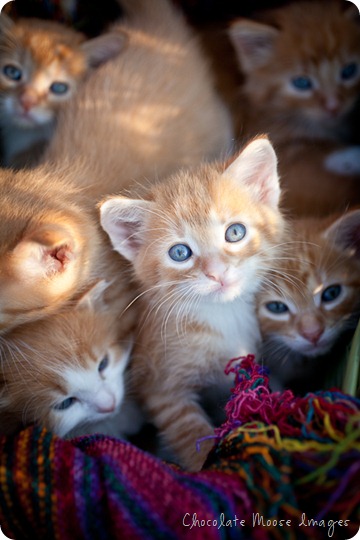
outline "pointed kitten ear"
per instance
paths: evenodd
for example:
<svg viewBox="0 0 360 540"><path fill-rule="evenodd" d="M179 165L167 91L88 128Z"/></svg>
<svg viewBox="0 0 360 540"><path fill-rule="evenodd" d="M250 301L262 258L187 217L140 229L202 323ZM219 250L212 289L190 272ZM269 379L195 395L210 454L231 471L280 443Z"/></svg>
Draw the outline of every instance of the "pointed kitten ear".
<svg viewBox="0 0 360 540"><path fill-rule="evenodd" d="M234 47L242 69L246 73L251 71L269 62L273 52L274 44L280 32L273 27L254 21L240 19L231 25L229 31L229 35Z"/></svg>
<svg viewBox="0 0 360 540"><path fill-rule="evenodd" d="M142 244L142 231L147 214L153 205L150 201L134 200L119 196L110 198L100 205L100 219L101 225L110 238L114 249L130 261L134 261Z"/></svg>
<svg viewBox="0 0 360 540"><path fill-rule="evenodd" d="M88 40L81 45L81 48L87 57L88 63L91 67L97 67L118 55L124 48L126 46L127 38L124 33L116 32L109 32L93 39Z"/></svg>
<svg viewBox="0 0 360 540"><path fill-rule="evenodd" d="M348 213L338 219L328 227L324 233L325 238L342 248L347 248L356 257L360 257L360 209Z"/></svg>
<svg viewBox="0 0 360 540"><path fill-rule="evenodd" d="M106 303L104 297L104 293L109 287L112 283L112 281L100 280L89 290L85 292L79 300L76 305L76 309L82 310L83 309L90 309L94 311L98 311L100 309L105 307Z"/></svg>
<svg viewBox="0 0 360 540"><path fill-rule="evenodd" d="M277 171L277 158L274 149L267 138L257 138L248 144L226 170L223 175L230 176L240 184L248 187L257 201L275 208L279 207L280 191L279 179Z"/></svg>
<svg viewBox="0 0 360 540"><path fill-rule="evenodd" d="M66 229L58 225L43 225L34 231L28 234L17 244L12 253L12 261L13 267L20 278L28 281L40 279L51 278L58 274L62 274L65 270L67 266L75 257L75 244L70 232Z"/></svg>

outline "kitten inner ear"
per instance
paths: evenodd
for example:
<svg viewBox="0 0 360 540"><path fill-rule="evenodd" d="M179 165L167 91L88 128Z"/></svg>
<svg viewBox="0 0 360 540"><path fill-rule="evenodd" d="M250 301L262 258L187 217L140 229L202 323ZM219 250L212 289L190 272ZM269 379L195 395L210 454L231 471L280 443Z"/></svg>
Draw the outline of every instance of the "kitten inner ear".
<svg viewBox="0 0 360 540"><path fill-rule="evenodd" d="M74 242L69 233L61 227L53 226L44 227L29 235L20 241L12 252L12 261L18 274L20 274L24 279L53 277L55 275L65 272L69 263L75 258L75 249Z"/></svg>
<svg viewBox="0 0 360 540"><path fill-rule="evenodd" d="M232 24L229 30L229 34L239 60L240 66L246 73L264 65L269 62L273 53L274 44L279 34L279 30L267 25L253 21L241 20Z"/></svg>
<svg viewBox="0 0 360 540"><path fill-rule="evenodd" d="M325 230L324 234L325 238L342 248L349 249L355 257L360 258L360 210L355 210L346 214L338 219Z"/></svg>
<svg viewBox="0 0 360 540"><path fill-rule="evenodd" d="M116 32L110 32L93 39L88 40L81 45L81 48L86 56L89 66L93 67L97 67L111 59L117 56L126 45L127 38L124 33Z"/></svg>
<svg viewBox="0 0 360 540"><path fill-rule="evenodd" d="M112 197L100 205L100 219L101 225L110 238L114 249L130 261L134 261L143 242L143 238L144 224L147 216L153 205L150 201L137 200L133 200L122 197Z"/></svg>
<svg viewBox="0 0 360 540"><path fill-rule="evenodd" d="M247 186L255 199L276 209L278 207L280 198L280 191L279 178L277 170L277 158L274 149L267 138L257 138L248 144L225 171L223 175L230 176L240 184Z"/></svg>

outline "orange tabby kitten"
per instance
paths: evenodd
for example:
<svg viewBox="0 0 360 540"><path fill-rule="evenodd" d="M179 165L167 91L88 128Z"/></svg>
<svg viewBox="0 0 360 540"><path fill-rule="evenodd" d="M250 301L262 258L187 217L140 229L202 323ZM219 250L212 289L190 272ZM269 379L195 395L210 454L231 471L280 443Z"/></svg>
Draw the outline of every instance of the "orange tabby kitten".
<svg viewBox="0 0 360 540"><path fill-rule="evenodd" d="M262 12L256 20L239 19L231 25L230 36L235 48L241 69L245 75L245 82L242 91L242 98L248 101L243 110L245 115L243 131L245 135L267 132L274 143L283 142L293 138L345 140L349 135L349 119L360 92L360 36L359 13L353 3L334 0L299 0L279 8Z"/></svg>
<svg viewBox="0 0 360 540"><path fill-rule="evenodd" d="M59 119L58 128L40 167L29 171L0 171L0 329L4 330L19 323L41 317L61 307L97 277L110 277L103 273L102 262L109 248L93 217L96 202L104 195L116 192L134 182L148 182L171 172L181 166L194 164L205 158L220 154L228 147L231 140L231 126L227 112L213 89L207 66L191 32L178 12L166 1L129 0L124 3L129 16L113 27L112 33L126 34L127 45L123 52L90 74Z"/></svg>
<svg viewBox="0 0 360 540"><path fill-rule="evenodd" d="M267 269L271 268L273 259L277 256L282 234L283 224L278 208L279 190L275 153L267 139L259 138L248 145L226 169L223 164L205 165L191 172L181 171L165 182L154 186L143 200L112 196L101 205L101 222L117 251L132 262L135 274L143 289L138 298L139 308L143 313L139 326L134 357L134 381L137 393L151 419L180 464L189 469L200 469L212 443L207 441L196 452L196 439L213 434L213 426L198 403L199 391L211 385L216 393L228 393L233 381L223 373L230 358L256 352L259 335L254 307L254 296Z"/></svg>
<svg viewBox="0 0 360 540"><path fill-rule="evenodd" d="M49 169L36 169L36 175L30 171L13 172L4 170L0 172L0 295L0 333L18 324L41 317L57 310L99 275L99 265L106 253L106 245L90 212L85 210L87 201L74 186L64 183L61 172Z"/></svg>
<svg viewBox="0 0 360 540"><path fill-rule="evenodd" d="M131 309L122 314L128 300L121 287L100 282L86 293L72 310L51 316L44 320L22 325L0 340L1 350L0 375L0 433L11 433L20 427L36 422L63 437L98 431L115 436L120 436L135 429L141 420L134 417L135 409L128 400L124 402L125 389L124 372L127 365L132 345L132 333L135 320Z"/></svg>
<svg viewBox="0 0 360 540"><path fill-rule="evenodd" d="M21 19L15 23L3 13L0 17L0 124L3 136L3 166L19 166L25 164L35 164L54 131L56 118L60 111L74 94L91 67L97 66L118 54L124 46L125 37L120 34L109 34L87 41L83 35L65 26L54 22L35 19Z"/></svg>
<svg viewBox="0 0 360 540"><path fill-rule="evenodd" d="M258 294L257 303L258 317L264 342L262 348L262 359L270 368L272 383L275 389L289 386L295 389L311 390L321 388L325 376L344 354L344 346L341 342L341 338L347 331L355 328L360 312L360 210L354 210L337 219L333 217L321 220L317 219L305 219L294 221L289 242L286 247L276 270L271 272L266 282L266 288Z"/></svg>

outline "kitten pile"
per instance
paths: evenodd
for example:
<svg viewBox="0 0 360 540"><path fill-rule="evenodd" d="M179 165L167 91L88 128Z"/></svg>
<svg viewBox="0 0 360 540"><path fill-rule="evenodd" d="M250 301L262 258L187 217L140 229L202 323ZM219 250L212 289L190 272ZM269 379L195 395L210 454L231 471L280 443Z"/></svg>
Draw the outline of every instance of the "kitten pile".
<svg viewBox="0 0 360 540"><path fill-rule="evenodd" d="M348 146L350 117L360 88L359 48L360 32L353 10L332 0L324 17L322 0L300 2L259 14L257 19L234 21L229 32L245 79L238 96L242 130L234 144L234 126L238 123L216 91L212 71L196 36L170 0L120 0L125 15L100 36L89 40L74 30L51 22L0 17L0 124L3 134L3 168L0 172L0 432L10 434L34 422L64 437L98 431L118 437L131 436L148 420L157 428L168 457L189 470L200 469L212 444L211 438L234 381L224 370L229 360L251 354L269 365L274 390L304 382L320 366L326 366L342 337L356 325L359 313L360 271L359 248L360 210L344 211L359 200L358 146ZM335 52L334 35L341 41L343 52L340 61ZM346 180L335 194L332 183L345 175ZM320 14L324 33L312 29ZM298 33L300 16L308 33ZM198 452L195 440L205 438Z"/></svg>

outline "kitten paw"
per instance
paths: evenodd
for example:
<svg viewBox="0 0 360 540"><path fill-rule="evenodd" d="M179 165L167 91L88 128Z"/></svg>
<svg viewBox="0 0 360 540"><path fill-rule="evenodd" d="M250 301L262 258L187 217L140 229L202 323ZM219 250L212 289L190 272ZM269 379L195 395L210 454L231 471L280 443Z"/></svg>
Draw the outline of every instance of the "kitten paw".
<svg viewBox="0 0 360 540"><path fill-rule="evenodd" d="M335 151L331 153L325 158L324 163L325 168L329 171L337 174L348 175L353 175L360 174L360 146L350 146L342 150Z"/></svg>

